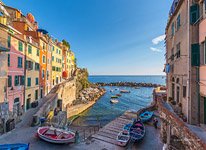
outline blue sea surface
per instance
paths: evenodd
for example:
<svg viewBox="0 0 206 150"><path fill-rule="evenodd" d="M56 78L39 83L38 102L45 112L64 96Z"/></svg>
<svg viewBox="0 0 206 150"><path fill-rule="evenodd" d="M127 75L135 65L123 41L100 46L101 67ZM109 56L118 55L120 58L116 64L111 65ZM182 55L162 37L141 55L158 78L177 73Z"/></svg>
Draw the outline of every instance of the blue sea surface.
<svg viewBox="0 0 206 150"><path fill-rule="evenodd" d="M141 76L143 75L135 76L110 76L102 75L104 76L92 75L94 76L89 76L89 81L93 83L102 82L106 83L115 82L132 82L143 83L141 82L145 83L149 83L165 85L166 83L166 76L158 75L153 75Z"/></svg>
<svg viewBox="0 0 206 150"><path fill-rule="evenodd" d="M137 89L130 87L115 87L105 86L106 92L92 107L81 114L79 118L75 120L74 125L95 125L99 124L104 125L124 113L125 111L130 110L134 110L136 111L151 104L153 98L152 96L153 88L141 87ZM106 82L104 83L113 82L117 82L121 81L123 82L127 81L132 82L138 82L155 83L164 85L165 83L165 78L161 76L90 76L89 78L90 82ZM118 98L119 102L115 104L110 103L111 97L115 95L120 93L120 90L128 90L131 92L129 93L121 93L122 96Z"/></svg>

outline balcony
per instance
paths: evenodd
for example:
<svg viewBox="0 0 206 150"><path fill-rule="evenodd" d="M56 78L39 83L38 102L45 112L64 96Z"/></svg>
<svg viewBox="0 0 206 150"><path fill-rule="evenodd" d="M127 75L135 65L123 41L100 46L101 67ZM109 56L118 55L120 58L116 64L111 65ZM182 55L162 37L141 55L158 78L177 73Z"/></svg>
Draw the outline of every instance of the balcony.
<svg viewBox="0 0 206 150"><path fill-rule="evenodd" d="M10 51L10 46L7 39L0 37L0 52L6 52Z"/></svg>

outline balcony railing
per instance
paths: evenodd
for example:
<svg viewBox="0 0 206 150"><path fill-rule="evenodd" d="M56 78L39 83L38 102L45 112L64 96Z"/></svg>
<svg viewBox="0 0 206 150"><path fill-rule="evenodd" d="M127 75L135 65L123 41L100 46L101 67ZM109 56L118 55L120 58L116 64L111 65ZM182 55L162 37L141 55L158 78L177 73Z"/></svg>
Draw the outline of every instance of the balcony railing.
<svg viewBox="0 0 206 150"><path fill-rule="evenodd" d="M0 52L8 52L10 49L10 43L7 41L9 40L1 37L0 38Z"/></svg>

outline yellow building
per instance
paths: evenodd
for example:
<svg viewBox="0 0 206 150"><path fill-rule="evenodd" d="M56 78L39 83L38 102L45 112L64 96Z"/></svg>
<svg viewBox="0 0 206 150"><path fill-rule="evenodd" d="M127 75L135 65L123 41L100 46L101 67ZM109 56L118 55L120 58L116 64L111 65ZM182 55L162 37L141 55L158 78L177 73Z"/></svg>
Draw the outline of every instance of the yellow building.
<svg viewBox="0 0 206 150"><path fill-rule="evenodd" d="M52 44L52 80L53 86L60 83L61 81L62 83L62 51L61 44L59 42L55 41Z"/></svg>
<svg viewBox="0 0 206 150"><path fill-rule="evenodd" d="M40 58L40 53L39 46L38 42L33 39L31 38L33 37L27 37L27 41L26 56L26 79L25 96L25 102L26 110L30 108L31 107L31 103L39 99L39 74L40 64L39 65Z"/></svg>

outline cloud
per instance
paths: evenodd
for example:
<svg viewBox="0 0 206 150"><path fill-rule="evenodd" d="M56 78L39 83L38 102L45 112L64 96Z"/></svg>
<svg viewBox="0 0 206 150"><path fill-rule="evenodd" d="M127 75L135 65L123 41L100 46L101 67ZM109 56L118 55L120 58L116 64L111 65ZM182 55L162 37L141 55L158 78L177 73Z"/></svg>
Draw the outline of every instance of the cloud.
<svg viewBox="0 0 206 150"><path fill-rule="evenodd" d="M150 46L150 50L154 52L162 52L162 50L157 48L151 47Z"/></svg>
<svg viewBox="0 0 206 150"><path fill-rule="evenodd" d="M155 46L156 45L163 41L165 39L165 35L160 35L162 36L159 36L153 39L152 42Z"/></svg>

